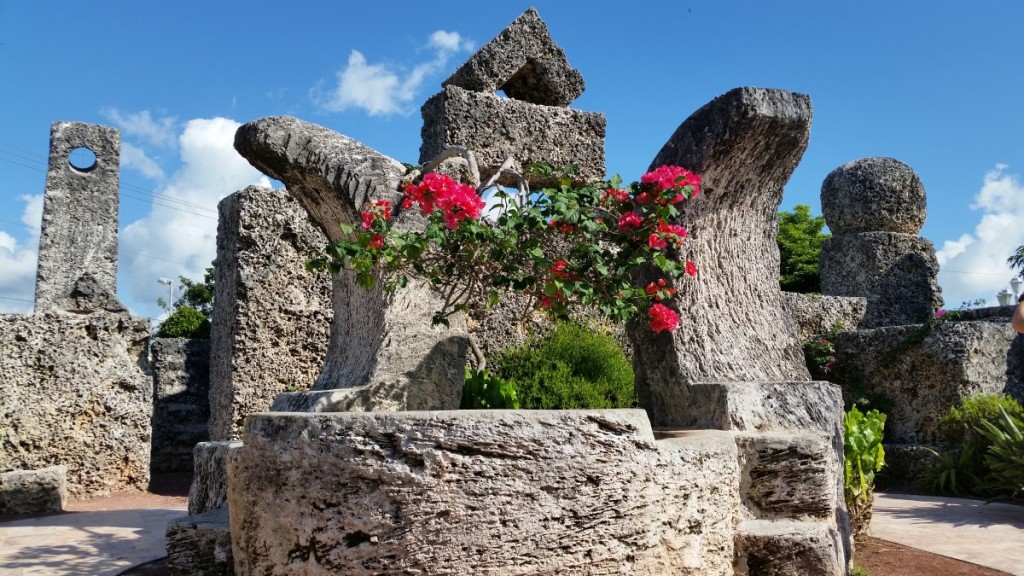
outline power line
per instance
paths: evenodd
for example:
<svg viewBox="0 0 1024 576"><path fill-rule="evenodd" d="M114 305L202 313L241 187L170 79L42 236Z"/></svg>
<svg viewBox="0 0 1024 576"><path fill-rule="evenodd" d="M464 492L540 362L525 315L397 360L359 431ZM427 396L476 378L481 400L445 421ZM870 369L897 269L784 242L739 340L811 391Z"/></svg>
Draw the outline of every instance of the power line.
<svg viewBox="0 0 1024 576"><path fill-rule="evenodd" d="M35 304L33 300L28 300L20 298L9 297L5 296L0 296L0 299L7 300L23 302L31 304Z"/></svg>
<svg viewBox="0 0 1024 576"><path fill-rule="evenodd" d="M149 202L155 205L214 220L218 219L210 214L217 214L217 209L204 205L191 202L155 192L132 183L120 181L121 195L134 200ZM21 150L0 143L0 153L33 163L38 165L32 166L0 156L0 160L35 171L45 173L49 163L1 149L5 146L17 150ZM179 205L191 210L159 202L158 200ZM209 213L201 214L192 210L198 210ZM136 194L141 194L147 197L141 197Z"/></svg>

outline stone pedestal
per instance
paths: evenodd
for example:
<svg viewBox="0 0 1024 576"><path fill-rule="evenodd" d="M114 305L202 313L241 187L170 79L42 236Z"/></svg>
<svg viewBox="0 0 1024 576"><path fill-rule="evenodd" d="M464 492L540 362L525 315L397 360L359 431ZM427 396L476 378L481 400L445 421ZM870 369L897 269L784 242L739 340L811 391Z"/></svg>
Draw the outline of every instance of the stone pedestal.
<svg viewBox="0 0 1024 576"><path fill-rule="evenodd" d="M942 304L941 290L937 283L938 264L933 243L917 236L925 220L926 206L924 187L914 171L904 163L888 158L865 158L842 165L826 177L821 192L823 214L833 236L822 245L820 268L823 294L834 296L863 297L867 299L867 307L861 327L868 328L926 322Z"/></svg>

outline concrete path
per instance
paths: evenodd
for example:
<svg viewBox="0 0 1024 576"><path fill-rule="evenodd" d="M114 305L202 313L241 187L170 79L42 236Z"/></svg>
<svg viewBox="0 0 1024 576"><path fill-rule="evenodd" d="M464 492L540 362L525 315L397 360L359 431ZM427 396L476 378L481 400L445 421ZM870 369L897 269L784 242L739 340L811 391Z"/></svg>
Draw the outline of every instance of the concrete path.
<svg viewBox="0 0 1024 576"><path fill-rule="evenodd" d="M870 531L873 537L1015 574L1024 576L1024 506L963 499L891 494L876 494Z"/></svg>
<svg viewBox="0 0 1024 576"><path fill-rule="evenodd" d="M114 510L67 513L0 523L0 575L9 576L114 576L131 567L165 556L164 538L167 522L187 514L184 508L157 508L152 509Z"/></svg>
<svg viewBox="0 0 1024 576"><path fill-rule="evenodd" d="M128 568L165 556L164 535L167 522L186 513L184 508L154 508L70 513L0 523L0 573L4 576L113 576ZM973 500L902 495L876 494L871 532L874 537L1024 576L1024 507Z"/></svg>

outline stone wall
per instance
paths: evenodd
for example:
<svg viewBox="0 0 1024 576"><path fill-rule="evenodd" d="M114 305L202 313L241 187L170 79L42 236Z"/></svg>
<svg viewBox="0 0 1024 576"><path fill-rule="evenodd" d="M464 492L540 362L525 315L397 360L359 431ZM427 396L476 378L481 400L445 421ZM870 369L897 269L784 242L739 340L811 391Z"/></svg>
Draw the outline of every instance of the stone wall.
<svg viewBox="0 0 1024 576"><path fill-rule="evenodd" d="M327 239L310 221L305 210L286 192L252 186L226 197L219 205L214 322L211 332L210 405L209 435L213 440L231 440L240 436L246 414L268 410L277 395L288 390L305 390L312 386L323 365L332 318L330 277L326 274L314 274L306 271L305 264L311 255L322 253Z"/></svg>
<svg viewBox="0 0 1024 576"><path fill-rule="evenodd" d="M152 386L146 353L150 330L149 319L132 318L128 314L102 313L79 315L51 312L37 315L0 314L0 471L42 468L57 465L67 466L68 495L75 497L92 496L125 489L146 489L149 480L152 398Z"/></svg>
<svg viewBox="0 0 1024 576"><path fill-rule="evenodd" d="M1009 318L996 316L977 321L952 321L929 325L896 326L839 333L833 339L838 363L834 369L836 381L842 381L847 396L865 394L873 399L873 405L887 414L886 442L905 444L933 444L937 442L938 419L950 408L965 398L976 394L1014 392L1014 380L1008 372L1011 347L1018 338L1009 325Z"/></svg>
<svg viewBox="0 0 1024 576"><path fill-rule="evenodd" d="M208 440L210 355L210 341L205 339L181 339L161 338L153 340L151 347L154 383L151 455L151 469L156 472L193 471L193 449L196 444Z"/></svg>
<svg viewBox="0 0 1024 576"><path fill-rule="evenodd" d="M783 306L797 328L797 335L802 343L816 336L836 330L852 330L857 328L863 319L867 305L865 297L843 297L783 292Z"/></svg>
<svg viewBox="0 0 1024 576"><path fill-rule="evenodd" d="M740 474L736 444L729 432L692 433L656 440L642 410L601 411L461 411L369 413L264 414L251 417L242 448L229 453L229 501L236 574L282 573L367 575L385 573L451 574L456 573L710 575L732 574L734 521L739 503Z"/></svg>

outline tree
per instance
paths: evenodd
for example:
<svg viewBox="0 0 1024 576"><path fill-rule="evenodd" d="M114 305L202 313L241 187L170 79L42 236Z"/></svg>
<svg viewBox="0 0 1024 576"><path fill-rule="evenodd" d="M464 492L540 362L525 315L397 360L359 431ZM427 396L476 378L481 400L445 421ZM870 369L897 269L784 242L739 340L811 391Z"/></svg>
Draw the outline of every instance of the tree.
<svg viewBox="0 0 1024 576"><path fill-rule="evenodd" d="M191 280L183 276L179 276L179 280L182 287L181 296L175 301L174 310L157 328L156 337L179 338L208 338L210 333L210 318L213 309L214 291L214 269L210 267L205 270L204 278L202 283ZM157 302L162 308L167 309L167 303L161 298Z"/></svg>
<svg viewBox="0 0 1024 576"><path fill-rule="evenodd" d="M1018 276L1024 278L1024 245L1017 247L1013 255L1010 256L1007 260L1007 264L1010 266L1011 270L1018 269Z"/></svg>
<svg viewBox="0 0 1024 576"><path fill-rule="evenodd" d="M783 291L803 293L817 293L821 291L821 284L819 270L819 258L823 242L831 236L822 232L826 222L823 216L810 216L810 206L798 203L792 212L780 211L778 215L778 230L777 241L780 253L780 286Z"/></svg>

